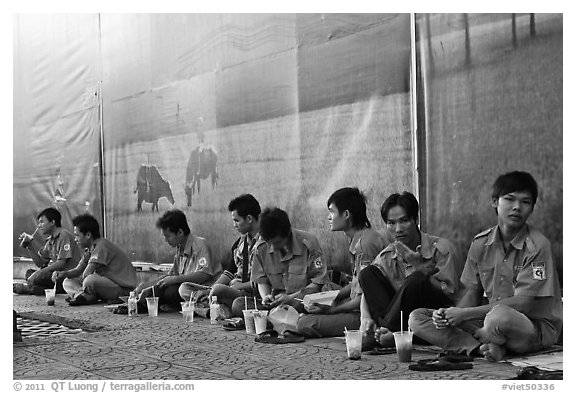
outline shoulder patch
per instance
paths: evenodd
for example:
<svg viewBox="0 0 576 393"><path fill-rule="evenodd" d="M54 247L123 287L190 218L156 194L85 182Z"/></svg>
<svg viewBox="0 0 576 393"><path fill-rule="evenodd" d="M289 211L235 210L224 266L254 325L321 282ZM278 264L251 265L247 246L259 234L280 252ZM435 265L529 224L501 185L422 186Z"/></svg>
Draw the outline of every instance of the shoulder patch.
<svg viewBox="0 0 576 393"><path fill-rule="evenodd" d="M203 258L200 258L199 263L198 261L199 266L203 266L202 267L206 266L207 262L207 261L205 257L201 257Z"/></svg>
<svg viewBox="0 0 576 393"><path fill-rule="evenodd" d="M69 251L70 249L70 243L68 243L63 246L64 251Z"/></svg>
<svg viewBox="0 0 576 393"><path fill-rule="evenodd" d="M542 281L546 279L546 275L545 264L543 261L535 261L531 263L532 271L532 277L535 281L536 280Z"/></svg>
<svg viewBox="0 0 576 393"><path fill-rule="evenodd" d="M314 266L318 269L322 268L322 259L319 255L314 261Z"/></svg>
<svg viewBox="0 0 576 393"><path fill-rule="evenodd" d="M491 229L488 229L478 234L473 238L476 239L487 236L492 230L494 228L489 228Z"/></svg>

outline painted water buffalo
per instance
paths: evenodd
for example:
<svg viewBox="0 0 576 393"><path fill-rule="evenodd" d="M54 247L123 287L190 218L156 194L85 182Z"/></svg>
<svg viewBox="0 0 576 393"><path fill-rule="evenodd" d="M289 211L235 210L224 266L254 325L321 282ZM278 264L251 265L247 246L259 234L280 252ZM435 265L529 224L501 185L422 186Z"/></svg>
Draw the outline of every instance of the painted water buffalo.
<svg viewBox="0 0 576 393"><path fill-rule="evenodd" d="M152 203L152 211L158 211L158 202L160 198L165 197L173 205L175 201L168 181L164 180L155 165L148 165L142 164L138 170L137 179L137 184L133 192L138 194L137 203L137 211L142 211L142 202Z"/></svg>
<svg viewBox="0 0 576 393"><path fill-rule="evenodd" d="M217 182L218 177L217 160L217 155L212 147L197 146L191 153L187 164L185 190L187 197L187 205L191 207L191 200L196 188L199 194L200 192L200 180L206 179L210 176L213 190Z"/></svg>

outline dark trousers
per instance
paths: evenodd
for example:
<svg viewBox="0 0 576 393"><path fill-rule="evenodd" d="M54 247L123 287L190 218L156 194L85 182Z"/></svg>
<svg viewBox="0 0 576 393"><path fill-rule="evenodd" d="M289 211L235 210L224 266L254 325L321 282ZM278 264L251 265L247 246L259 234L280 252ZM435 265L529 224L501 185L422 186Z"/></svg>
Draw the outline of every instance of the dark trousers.
<svg viewBox="0 0 576 393"><path fill-rule="evenodd" d="M167 304L172 306L180 310L181 305L180 303L184 301L179 294L179 291L178 291L180 284L173 284L175 285L170 285L160 288L158 286L154 286L154 291L152 291L152 287L145 288L142 292L139 302L141 305L141 307L147 307L146 297L153 297L153 293L157 297L159 297L158 304L160 305Z"/></svg>
<svg viewBox="0 0 576 393"><path fill-rule="evenodd" d="M29 288L33 293L37 295L44 296L44 290L54 288L56 284L51 280L52 272L45 268L41 268L33 272L29 271L27 273L31 273L27 278L27 284ZM66 292L63 287L64 276L57 280L56 287L56 293L61 294L65 294Z"/></svg>
<svg viewBox="0 0 576 393"><path fill-rule="evenodd" d="M378 325L385 327L392 331L400 331L400 311L403 311L403 326L407 331L409 313L418 308L438 308L452 304L442 291L432 286L428 277L423 273L416 271L408 277L397 292L388 279L377 266L371 265L363 269L359 275L359 282L364 294L371 316Z"/></svg>

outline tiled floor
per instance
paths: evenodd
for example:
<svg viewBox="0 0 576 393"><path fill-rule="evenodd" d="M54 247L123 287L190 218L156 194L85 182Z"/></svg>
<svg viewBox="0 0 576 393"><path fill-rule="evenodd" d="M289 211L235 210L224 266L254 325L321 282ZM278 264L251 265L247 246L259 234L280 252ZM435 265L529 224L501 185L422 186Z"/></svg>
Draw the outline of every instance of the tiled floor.
<svg viewBox="0 0 576 393"><path fill-rule="evenodd" d="M254 336L242 331L227 331L203 318L195 318L193 323L185 323L179 313L160 314L157 318L140 315L133 317L114 314L102 304L71 308L64 300L64 295L57 295L55 306L47 306L42 297L14 295L13 308L25 318L49 321L49 324L27 322L23 342L13 345L13 379L103 379L256 380L472 380L500 380L514 378L520 368L507 362L492 363L480 358L474 361L473 368L469 370L434 372L415 372L408 369L408 363L398 363L397 354L371 355L363 353L361 360L351 361L347 359L344 340L340 338L308 339L303 343L274 345L255 342ZM416 346L413 352L413 361L437 355L433 347Z"/></svg>

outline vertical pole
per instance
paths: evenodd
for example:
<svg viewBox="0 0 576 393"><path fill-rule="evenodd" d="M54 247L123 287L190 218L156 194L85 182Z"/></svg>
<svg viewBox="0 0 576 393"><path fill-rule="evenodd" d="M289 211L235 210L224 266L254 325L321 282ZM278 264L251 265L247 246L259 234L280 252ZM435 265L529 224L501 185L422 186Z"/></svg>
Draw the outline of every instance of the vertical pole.
<svg viewBox="0 0 576 393"><path fill-rule="evenodd" d="M516 14L514 13L512 13L512 40L513 46L516 50L517 46L517 42L516 25Z"/></svg>
<svg viewBox="0 0 576 393"><path fill-rule="evenodd" d="M100 132L99 149L100 171L99 181L100 187L101 209L102 221L102 236L107 238L106 199L104 176L104 143L103 120L104 119L103 112L103 91L102 86L103 82L102 57L102 38L101 17L101 13L98 14L99 46L99 52L98 57L100 61L100 70L99 93L99 114Z"/></svg>
<svg viewBox="0 0 576 393"><path fill-rule="evenodd" d="M535 37L536 35L535 18L535 14L534 13L530 13L530 35L531 37Z"/></svg>
<svg viewBox="0 0 576 393"><path fill-rule="evenodd" d="M420 188L419 165L418 120L417 111L418 111L416 61L416 22L415 13L410 13L410 20L411 45L410 68L410 85L411 117L412 140L413 146L413 163L414 193L417 199L420 201ZM422 208L423 203L420 203Z"/></svg>
<svg viewBox="0 0 576 393"><path fill-rule="evenodd" d="M434 72L434 63L432 47L431 38L430 18L430 14L426 13L428 14L425 14L426 26L426 30L428 49L428 56L429 72L433 74Z"/></svg>
<svg viewBox="0 0 576 393"><path fill-rule="evenodd" d="M468 15L467 13L464 14L465 35L465 60L466 64L470 64L471 62L471 54L470 33Z"/></svg>

